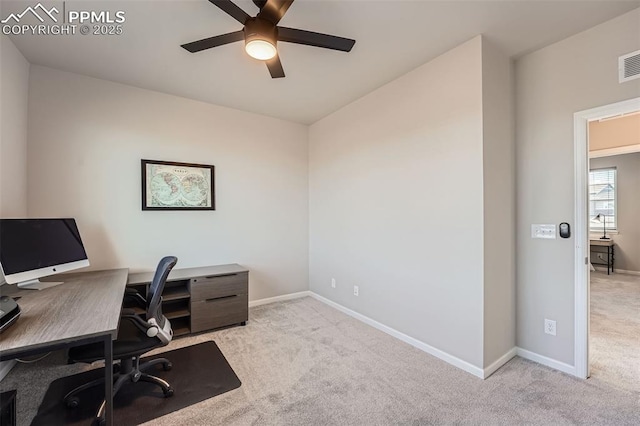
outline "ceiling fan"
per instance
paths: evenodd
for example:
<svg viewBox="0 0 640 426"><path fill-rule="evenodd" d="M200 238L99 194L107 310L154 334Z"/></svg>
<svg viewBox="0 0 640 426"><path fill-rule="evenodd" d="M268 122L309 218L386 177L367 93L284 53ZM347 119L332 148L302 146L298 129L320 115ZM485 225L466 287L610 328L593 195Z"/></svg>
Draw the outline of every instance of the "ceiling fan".
<svg viewBox="0 0 640 426"><path fill-rule="evenodd" d="M186 50L193 53L238 41L245 40L245 51L252 57L265 62L272 78L283 78L285 74L277 50L277 42L288 42L342 51L349 52L355 44L355 40L309 31L279 26L277 25L293 2L295 0L253 0L254 4L260 8L260 12L253 18L230 0L208 0L245 26L242 30L233 32L204 39L181 45Z"/></svg>

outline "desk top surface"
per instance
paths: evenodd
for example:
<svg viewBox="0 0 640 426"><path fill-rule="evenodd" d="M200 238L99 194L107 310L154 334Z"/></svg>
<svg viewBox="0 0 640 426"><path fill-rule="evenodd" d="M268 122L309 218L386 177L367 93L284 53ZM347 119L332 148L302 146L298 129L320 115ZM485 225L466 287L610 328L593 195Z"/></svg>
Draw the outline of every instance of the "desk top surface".
<svg viewBox="0 0 640 426"><path fill-rule="evenodd" d="M199 277L208 277L241 273L248 272L248 269L238 264L227 264L221 265L177 269L173 269L168 276L167 281L171 281L187 279ZM149 283L152 281L155 271L147 272L129 273L128 285Z"/></svg>
<svg viewBox="0 0 640 426"><path fill-rule="evenodd" d="M54 275L42 281L64 281L64 284L41 290L26 290L6 285L0 287L2 294L20 298L17 302L22 312L16 323L0 334L0 350L3 356L27 350L44 349L52 345L69 343L81 339L109 335L116 338L123 297L127 281L128 269L115 269L111 270Z"/></svg>
<svg viewBox="0 0 640 426"><path fill-rule="evenodd" d="M590 239L590 245L605 246L612 246L614 245L614 241L611 239Z"/></svg>

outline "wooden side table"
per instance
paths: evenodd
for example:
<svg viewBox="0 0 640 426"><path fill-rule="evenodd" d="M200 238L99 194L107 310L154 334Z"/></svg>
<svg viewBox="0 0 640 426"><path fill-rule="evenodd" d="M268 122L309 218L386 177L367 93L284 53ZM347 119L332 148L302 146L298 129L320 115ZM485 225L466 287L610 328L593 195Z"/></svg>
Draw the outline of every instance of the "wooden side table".
<svg viewBox="0 0 640 426"><path fill-rule="evenodd" d="M593 262L593 259L590 259L592 264L607 265L607 274L614 273L614 240L610 239L590 239L590 250L595 253L606 254L607 257L604 263Z"/></svg>

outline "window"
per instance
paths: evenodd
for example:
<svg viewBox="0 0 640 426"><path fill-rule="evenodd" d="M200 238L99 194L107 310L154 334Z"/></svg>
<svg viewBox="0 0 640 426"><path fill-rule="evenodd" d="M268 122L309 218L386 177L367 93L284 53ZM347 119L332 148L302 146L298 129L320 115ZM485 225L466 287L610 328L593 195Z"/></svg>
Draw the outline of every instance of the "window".
<svg viewBox="0 0 640 426"><path fill-rule="evenodd" d="M599 214L604 216L606 220L606 230L617 230L616 205L616 168L605 168L603 169L597 169L589 171L589 211L590 219L594 219ZM590 230L595 231L602 231L605 223L590 220Z"/></svg>

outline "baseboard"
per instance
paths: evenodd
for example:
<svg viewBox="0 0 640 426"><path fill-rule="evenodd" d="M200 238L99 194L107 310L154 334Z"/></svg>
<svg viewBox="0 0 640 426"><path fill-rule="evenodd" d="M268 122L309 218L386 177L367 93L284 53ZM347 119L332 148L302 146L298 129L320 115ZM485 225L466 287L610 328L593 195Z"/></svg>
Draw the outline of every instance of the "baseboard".
<svg viewBox="0 0 640 426"><path fill-rule="evenodd" d="M484 370L445 352L407 335L374 320L368 317L343 306L313 292L309 292L311 297L371 326L400 340L423 351L440 359L477 377L484 379L485 375Z"/></svg>
<svg viewBox="0 0 640 426"><path fill-rule="evenodd" d="M3 380L10 371L14 366L17 362L14 360L10 360L6 361L0 362L0 381Z"/></svg>
<svg viewBox="0 0 640 426"><path fill-rule="evenodd" d="M616 268L613 273L616 274L620 273L621 274L640 276L640 271L623 270L621 269ZM607 272L607 267L595 266L593 267L598 271L603 272Z"/></svg>
<svg viewBox="0 0 640 426"><path fill-rule="evenodd" d="M517 349L515 346L490 365L484 369L483 374L483 378L486 379L501 367L517 355Z"/></svg>
<svg viewBox="0 0 640 426"><path fill-rule="evenodd" d="M640 271L623 270L617 269L616 268L615 273L620 273L630 275L640 276Z"/></svg>
<svg viewBox="0 0 640 426"><path fill-rule="evenodd" d="M311 291L302 291L300 292L292 293L279 296L255 300L248 303L249 307L253 307L277 302L295 299L310 296Z"/></svg>
<svg viewBox="0 0 640 426"><path fill-rule="evenodd" d="M542 355L523 349L518 347L516 350L516 354L521 357L538 363L571 375L577 376L575 367L567 364Z"/></svg>

